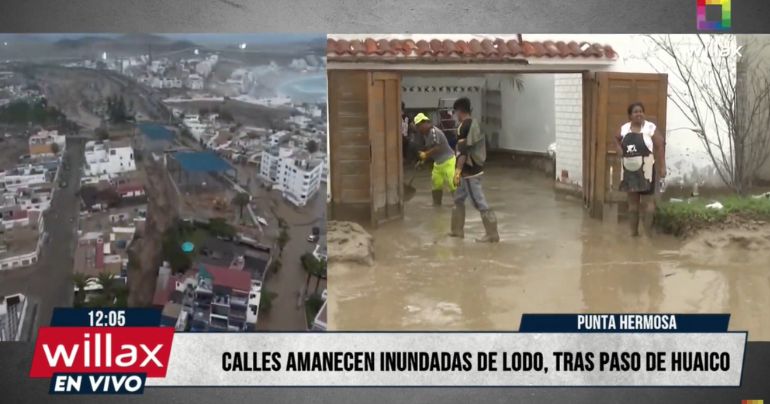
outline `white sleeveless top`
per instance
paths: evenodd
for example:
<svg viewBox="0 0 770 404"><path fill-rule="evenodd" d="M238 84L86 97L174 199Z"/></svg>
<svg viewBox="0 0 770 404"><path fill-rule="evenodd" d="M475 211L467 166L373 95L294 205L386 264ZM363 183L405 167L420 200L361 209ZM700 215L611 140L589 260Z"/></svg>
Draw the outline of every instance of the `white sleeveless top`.
<svg viewBox="0 0 770 404"><path fill-rule="evenodd" d="M654 136L656 130L656 126L654 123L645 120L642 126L641 133L642 133L645 144L650 152L654 151L653 147L653 143L652 136ZM620 131L621 139L625 137L625 135L631 132L631 122L628 122L622 126Z"/></svg>

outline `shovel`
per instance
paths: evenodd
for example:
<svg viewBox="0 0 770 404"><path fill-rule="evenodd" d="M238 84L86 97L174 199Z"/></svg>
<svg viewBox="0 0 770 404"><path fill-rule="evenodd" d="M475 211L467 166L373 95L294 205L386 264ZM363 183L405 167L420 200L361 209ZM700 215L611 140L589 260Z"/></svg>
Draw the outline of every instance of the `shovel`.
<svg viewBox="0 0 770 404"><path fill-rule="evenodd" d="M404 202L410 201L416 194L416 188L412 184L416 177L419 172L419 170L423 163L423 161L419 161L415 166L415 171L408 182L404 186Z"/></svg>

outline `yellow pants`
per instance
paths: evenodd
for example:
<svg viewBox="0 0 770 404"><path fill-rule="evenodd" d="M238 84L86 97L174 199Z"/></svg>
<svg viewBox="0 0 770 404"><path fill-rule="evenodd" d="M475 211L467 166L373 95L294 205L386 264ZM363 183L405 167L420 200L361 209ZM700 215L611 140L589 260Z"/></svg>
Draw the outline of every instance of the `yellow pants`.
<svg viewBox="0 0 770 404"><path fill-rule="evenodd" d="M432 184L432 191L442 190L446 185L452 193L455 191L456 187L454 183L454 176L456 159L454 156L440 164L434 163L431 176Z"/></svg>

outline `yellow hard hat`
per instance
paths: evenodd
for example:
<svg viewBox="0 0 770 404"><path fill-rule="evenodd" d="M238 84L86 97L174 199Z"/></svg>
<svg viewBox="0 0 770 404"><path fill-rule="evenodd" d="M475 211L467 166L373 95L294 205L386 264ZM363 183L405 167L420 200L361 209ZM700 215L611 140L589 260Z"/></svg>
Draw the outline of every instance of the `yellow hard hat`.
<svg viewBox="0 0 770 404"><path fill-rule="evenodd" d="M420 113L416 115L414 119L414 123L415 125L419 125L421 123L426 121L430 121L430 118L426 115L424 113Z"/></svg>

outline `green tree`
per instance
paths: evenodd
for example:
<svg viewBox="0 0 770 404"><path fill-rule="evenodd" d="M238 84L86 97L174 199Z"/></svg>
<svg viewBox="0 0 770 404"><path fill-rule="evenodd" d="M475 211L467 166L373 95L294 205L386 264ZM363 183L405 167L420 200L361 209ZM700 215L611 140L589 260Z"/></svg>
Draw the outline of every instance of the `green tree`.
<svg viewBox="0 0 770 404"><path fill-rule="evenodd" d="M316 278L316 283L314 291L317 295L321 278L322 279L326 279L327 277L327 261L322 259L319 263L318 272L315 274Z"/></svg>
<svg viewBox="0 0 770 404"><path fill-rule="evenodd" d="M109 139L109 131L105 128L102 127L95 129L95 135L98 140L104 141Z"/></svg>
<svg viewBox="0 0 770 404"><path fill-rule="evenodd" d="M260 304L259 308L260 312L267 313L271 310L273 300L278 296L277 293L266 290L268 289L263 288L261 292L260 299Z"/></svg>
<svg viewBox="0 0 770 404"><path fill-rule="evenodd" d="M239 218L243 221L243 209L250 201L250 195L244 192L240 192L233 197L232 204L239 208Z"/></svg>
<svg viewBox="0 0 770 404"><path fill-rule="evenodd" d="M51 145L51 149L52 153L56 155L58 154L60 150L60 146L56 143L52 143Z"/></svg>
<svg viewBox="0 0 770 404"><path fill-rule="evenodd" d="M230 112L226 110L222 110L218 115L218 119L223 122L234 122L235 120L233 116Z"/></svg>
<svg viewBox="0 0 770 404"><path fill-rule="evenodd" d="M284 249L290 238L288 231L284 228L285 229L281 229L281 231L277 241L278 243L279 249L282 253Z"/></svg>
<svg viewBox="0 0 770 404"><path fill-rule="evenodd" d="M102 288L102 294L106 302L109 302L110 307L113 304L115 296L114 294L115 290L114 291L115 278L113 274L108 272L100 272L97 277L98 281Z"/></svg>
<svg viewBox="0 0 770 404"><path fill-rule="evenodd" d="M315 291L316 293L319 286L320 279L326 276L326 267L325 262L318 260L313 254L308 252L302 255L300 259L303 267L306 273L306 281L305 290L309 292L309 286L311 278L315 277L317 279Z"/></svg>
<svg viewBox="0 0 770 404"><path fill-rule="evenodd" d="M309 329L311 327L316 316L322 307L324 302L322 297L316 293L309 297L305 304L307 324Z"/></svg>
<svg viewBox="0 0 770 404"><path fill-rule="evenodd" d="M307 142L306 147L307 151L312 154L318 152L319 148L319 146L318 142L314 140L311 140Z"/></svg>

